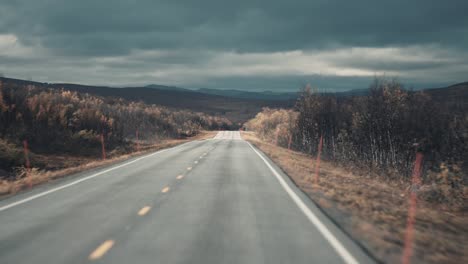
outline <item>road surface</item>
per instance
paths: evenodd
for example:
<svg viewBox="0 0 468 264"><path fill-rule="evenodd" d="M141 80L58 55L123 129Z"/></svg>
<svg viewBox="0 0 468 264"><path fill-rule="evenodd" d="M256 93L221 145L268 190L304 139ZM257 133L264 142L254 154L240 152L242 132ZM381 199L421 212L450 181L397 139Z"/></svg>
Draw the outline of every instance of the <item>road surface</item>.
<svg viewBox="0 0 468 264"><path fill-rule="evenodd" d="M303 193L299 191L274 163L258 150L242 139L237 131L225 131L219 133L214 139L195 141L96 170L75 175L40 186L0 201L0 264L32 263L36 264L73 263L214 263L373 263L363 251L328 220Z"/></svg>

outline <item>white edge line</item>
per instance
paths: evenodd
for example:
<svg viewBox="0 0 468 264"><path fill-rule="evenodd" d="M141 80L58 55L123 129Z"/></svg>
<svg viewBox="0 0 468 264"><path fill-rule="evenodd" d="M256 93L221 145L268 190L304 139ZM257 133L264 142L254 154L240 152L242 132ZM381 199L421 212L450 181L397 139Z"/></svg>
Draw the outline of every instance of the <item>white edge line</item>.
<svg viewBox="0 0 468 264"><path fill-rule="evenodd" d="M190 141L174 147L165 149L143 156L122 164L105 170L69 183L49 190L47 191L36 194L29 197L9 204L4 206L0 207L0 212L16 206L36 199L54 192L67 188L82 182L96 177L106 173L114 170L128 165L160 153L180 147L187 144L195 142L196 141Z"/></svg>
<svg viewBox="0 0 468 264"><path fill-rule="evenodd" d="M289 195L296 204L313 224L315 225L318 230L334 249L343 260L346 264L357 264L359 263L348 251L339 241L327 228L308 207L297 195L289 186L282 177L269 163L250 143L246 141L252 149L263 161L273 173L276 177L281 185Z"/></svg>

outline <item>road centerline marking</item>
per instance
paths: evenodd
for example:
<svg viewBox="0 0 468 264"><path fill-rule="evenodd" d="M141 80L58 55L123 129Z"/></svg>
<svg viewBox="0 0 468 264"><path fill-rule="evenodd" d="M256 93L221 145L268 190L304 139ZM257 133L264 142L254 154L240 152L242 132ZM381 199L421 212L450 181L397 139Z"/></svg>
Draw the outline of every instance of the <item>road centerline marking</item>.
<svg viewBox="0 0 468 264"><path fill-rule="evenodd" d="M187 170L190 170L188 171L192 170L192 167L188 167Z"/></svg>
<svg viewBox="0 0 468 264"><path fill-rule="evenodd" d="M261 154L248 142L246 142L250 147L262 160L267 166L277 179L283 188L301 210L309 220L329 243L332 247L338 254L346 264L360 264L354 257L340 242L333 234L319 219L302 200L291 188L286 182L283 178Z"/></svg>
<svg viewBox="0 0 468 264"><path fill-rule="evenodd" d="M166 193L171 189L168 187L166 187L162 189L162 193Z"/></svg>
<svg viewBox="0 0 468 264"><path fill-rule="evenodd" d="M185 176L181 175L179 175L175 178L179 180L183 178Z"/></svg>
<svg viewBox="0 0 468 264"><path fill-rule="evenodd" d="M150 206L146 206L144 207L139 210L138 215L143 216L147 214L151 209L151 207Z"/></svg>
<svg viewBox="0 0 468 264"><path fill-rule="evenodd" d="M107 240L104 242L99 246L89 255L89 259L91 260L95 260L99 259L107 253L113 246L115 242L113 241L115 240Z"/></svg>

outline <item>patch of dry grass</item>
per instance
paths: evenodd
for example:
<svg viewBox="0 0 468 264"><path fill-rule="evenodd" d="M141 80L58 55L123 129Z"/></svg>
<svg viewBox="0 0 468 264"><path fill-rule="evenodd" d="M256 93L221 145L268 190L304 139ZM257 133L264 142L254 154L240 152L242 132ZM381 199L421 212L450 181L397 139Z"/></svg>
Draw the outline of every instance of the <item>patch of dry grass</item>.
<svg viewBox="0 0 468 264"><path fill-rule="evenodd" d="M189 141L206 139L214 137L217 131L203 131L196 136L184 139L174 139L164 140L160 142L151 144L141 144L140 151L127 154L109 153L109 158L105 160L98 160L87 157L75 157L56 155L36 155L41 162L47 163L49 168L60 168L62 169L48 170L49 169L40 170L36 168L32 168L29 172L24 168L18 169L16 179L11 181L5 180L0 181L0 195L5 195L14 194L21 190L59 178L76 173L103 166L105 166L120 162L133 157L139 156L162 149L169 148Z"/></svg>
<svg viewBox="0 0 468 264"><path fill-rule="evenodd" d="M406 225L408 202L408 186L401 183L384 181L372 175L367 175L361 172L339 167L329 162L321 162L319 185L313 184L315 162L312 157L299 152L291 151L260 140L251 132L243 132L242 137L255 145L271 158L291 177L293 181L348 233L370 251L377 258L387 263L400 263ZM467 249L468 241L468 216L466 207L453 207L441 206L419 200L415 225L415 234L414 251L412 263L468 263Z"/></svg>

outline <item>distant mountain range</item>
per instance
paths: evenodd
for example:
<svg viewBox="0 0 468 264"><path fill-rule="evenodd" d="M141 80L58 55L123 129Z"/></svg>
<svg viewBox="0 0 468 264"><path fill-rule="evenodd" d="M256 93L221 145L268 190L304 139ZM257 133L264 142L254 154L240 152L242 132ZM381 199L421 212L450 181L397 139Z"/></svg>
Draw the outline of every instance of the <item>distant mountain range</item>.
<svg viewBox="0 0 468 264"><path fill-rule="evenodd" d="M160 105L175 109L187 109L199 112L203 112L214 115L220 115L225 116L235 122L243 122L251 118L264 107L279 107L288 108L293 107L299 94L298 92L293 93L283 92L278 93L269 91L259 92L254 92L238 90L231 90L203 89L193 90L171 86L157 85L154 84L143 87L134 87L116 88L101 86L92 86L76 84L62 83L45 83L15 79L0 77L0 81L5 84L28 85L70 90L85 93L106 97L121 98L131 101L142 101L148 104L153 104ZM464 106L468 105L468 81L442 88L428 89L424 90L435 99L441 102L449 102ZM368 88L334 93L323 93L340 97L357 96L362 96L368 94Z"/></svg>
<svg viewBox="0 0 468 264"><path fill-rule="evenodd" d="M218 95L228 97L238 98L245 99L271 100L286 100L295 99L299 96L297 92L291 93L286 92L278 93L269 91L255 92L246 91L238 90L225 90L215 89L201 88L196 91L207 94Z"/></svg>
<svg viewBox="0 0 468 264"><path fill-rule="evenodd" d="M144 87L149 88L163 90L183 91L188 92L198 92L203 94L220 96L233 98L244 99L267 100L275 100L280 101L292 99L296 99L298 97L298 93L286 93L288 92L277 93L269 91L255 92L239 90L235 90L231 89L230 90L216 89L202 88L195 90L188 89L184 88L151 84Z"/></svg>
<svg viewBox="0 0 468 264"><path fill-rule="evenodd" d="M243 99L247 99L273 101L296 100L300 94L300 92L284 92L262 91L248 91L232 89L218 89L202 88L195 90L171 86L166 86L153 84L144 87L149 88L164 90L182 91L193 92L195 91L201 93L210 95L214 95L233 98ZM368 89L355 89L357 90L352 90L340 92L328 92L323 94L332 94L340 97L345 96L356 96L365 95L368 93Z"/></svg>

